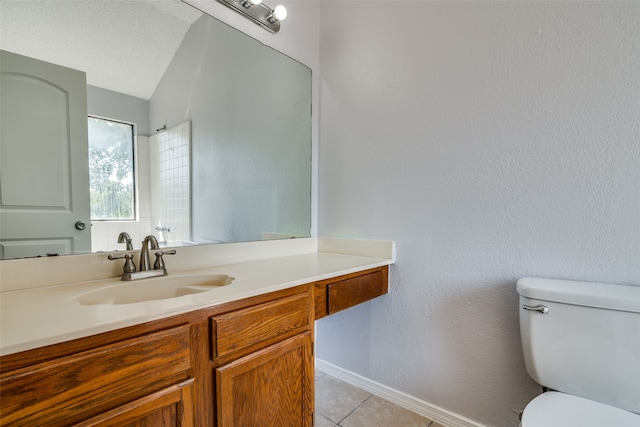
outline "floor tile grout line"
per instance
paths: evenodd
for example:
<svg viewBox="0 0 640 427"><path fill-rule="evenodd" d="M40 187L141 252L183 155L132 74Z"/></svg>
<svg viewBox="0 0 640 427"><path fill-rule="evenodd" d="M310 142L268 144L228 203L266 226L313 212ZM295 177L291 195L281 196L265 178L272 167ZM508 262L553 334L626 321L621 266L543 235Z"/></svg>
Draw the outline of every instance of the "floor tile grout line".
<svg viewBox="0 0 640 427"><path fill-rule="evenodd" d="M377 395L373 393L367 392L368 396L354 407L341 419L337 422L319 412L316 413L321 416L326 420L333 424L333 427L344 427L343 423L359 409L368 401L372 398ZM423 417L428 423L426 427L434 427L439 424L434 420L426 417ZM330 374L325 374L320 376L316 378L316 381L321 380L325 378L333 378ZM405 408L404 409L410 412L414 412ZM337 380L341 383L343 381ZM360 387L354 386L358 389ZM380 399L385 400L384 397ZM366 391L361 389L359 390Z"/></svg>
<svg viewBox="0 0 640 427"><path fill-rule="evenodd" d="M372 395L374 394L369 394L369 396L357 405L345 416L336 424L340 427L342 427L341 424L341 423L358 409L367 401L374 396Z"/></svg>

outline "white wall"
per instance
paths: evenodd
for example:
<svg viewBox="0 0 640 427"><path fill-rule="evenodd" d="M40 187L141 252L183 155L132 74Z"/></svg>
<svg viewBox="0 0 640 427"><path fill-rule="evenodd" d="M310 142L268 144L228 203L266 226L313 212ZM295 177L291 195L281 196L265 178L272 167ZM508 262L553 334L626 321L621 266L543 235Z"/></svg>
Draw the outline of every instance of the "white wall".
<svg viewBox="0 0 640 427"><path fill-rule="evenodd" d="M146 136L150 135L149 122L149 101L144 99L97 87L88 85L87 88L87 106L89 114L111 119L120 120L136 124L137 135Z"/></svg>
<svg viewBox="0 0 640 427"><path fill-rule="evenodd" d="M472 419L493 426L517 425L516 414L539 390L525 372L521 354L515 281L523 275L640 284L640 2L354 2L322 1L320 7L320 55L319 234L325 236L396 239L398 262L392 269L391 295L317 322L317 356L340 367Z"/></svg>

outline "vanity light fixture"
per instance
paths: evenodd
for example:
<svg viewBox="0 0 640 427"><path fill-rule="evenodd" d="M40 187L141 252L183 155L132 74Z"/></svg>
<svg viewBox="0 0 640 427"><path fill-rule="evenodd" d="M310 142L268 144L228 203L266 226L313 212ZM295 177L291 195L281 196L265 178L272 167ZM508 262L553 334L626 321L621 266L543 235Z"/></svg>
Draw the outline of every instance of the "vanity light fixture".
<svg viewBox="0 0 640 427"><path fill-rule="evenodd" d="M254 5L260 4L263 1L261 0L245 0L242 2L242 6L246 8L248 8Z"/></svg>
<svg viewBox="0 0 640 427"><path fill-rule="evenodd" d="M217 0L220 2L240 13L262 27L273 33L277 33L280 29L280 21L284 20L287 15L287 11L285 7L280 4L273 9L263 4L261 0Z"/></svg>

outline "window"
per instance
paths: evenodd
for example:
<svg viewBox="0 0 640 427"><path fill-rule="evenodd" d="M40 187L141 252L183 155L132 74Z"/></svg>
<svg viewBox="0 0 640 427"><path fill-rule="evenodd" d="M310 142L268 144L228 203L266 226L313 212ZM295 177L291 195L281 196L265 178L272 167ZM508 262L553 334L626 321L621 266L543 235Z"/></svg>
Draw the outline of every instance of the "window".
<svg viewBox="0 0 640 427"><path fill-rule="evenodd" d="M134 125L107 119L88 116L88 134L91 220L135 220L134 143Z"/></svg>

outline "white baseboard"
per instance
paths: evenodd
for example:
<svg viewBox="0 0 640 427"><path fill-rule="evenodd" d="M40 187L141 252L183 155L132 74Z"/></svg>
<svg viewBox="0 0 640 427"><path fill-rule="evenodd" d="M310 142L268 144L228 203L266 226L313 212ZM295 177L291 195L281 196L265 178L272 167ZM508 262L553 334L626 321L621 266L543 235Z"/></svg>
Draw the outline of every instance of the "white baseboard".
<svg viewBox="0 0 640 427"><path fill-rule="evenodd" d="M316 359L316 369L338 379L362 389L411 411L437 422L447 427L485 427L485 426L460 415L451 412L421 400L402 392L363 377L359 375L336 366L320 359Z"/></svg>

